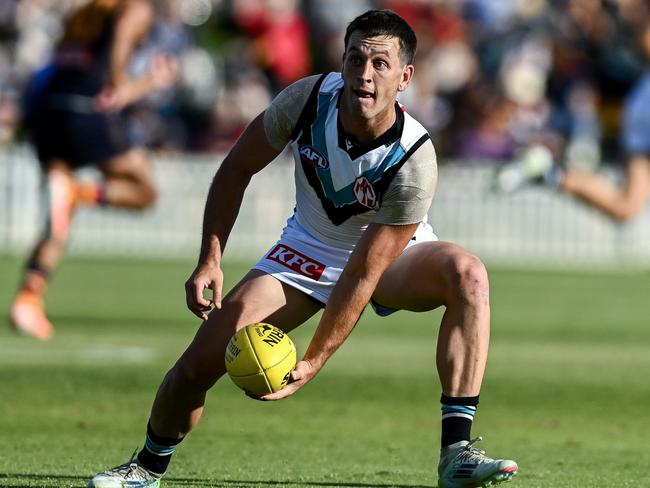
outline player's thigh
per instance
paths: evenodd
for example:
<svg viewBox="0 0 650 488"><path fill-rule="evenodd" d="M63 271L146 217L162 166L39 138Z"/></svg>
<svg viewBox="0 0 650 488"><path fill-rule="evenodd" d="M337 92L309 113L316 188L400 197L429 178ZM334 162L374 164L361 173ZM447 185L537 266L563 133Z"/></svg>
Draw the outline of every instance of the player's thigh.
<svg viewBox="0 0 650 488"><path fill-rule="evenodd" d="M303 293L280 282L271 276L257 270L252 270L222 299L222 308L211 312L208 318L200 327L194 339L181 358L181 364L195 374L205 375L216 380L225 371L224 356L227 343L235 332L246 325L257 322L268 322L288 332L305 322L320 309L321 305Z"/></svg>
<svg viewBox="0 0 650 488"><path fill-rule="evenodd" d="M483 270L483 266L477 258L461 247L451 243L439 241L430 241L415 245L406 249L386 271L380 280L373 296L373 300L384 307L414 311L427 311L449 303L459 283L459 275L465 269L477 268Z"/></svg>
<svg viewBox="0 0 650 488"><path fill-rule="evenodd" d="M215 315L215 320L222 322L226 320L232 324L233 332L248 324L256 322L269 322L287 332L302 324L322 308L322 304L314 300L304 293L278 280L272 276L262 271L254 269L246 274L242 279L225 297L223 301L222 310L213 311L211 315ZM226 308L229 309L223 317Z"/></svg>
<svg viewBox="0 0 650 488"><path fill-rule="evenodd" d="M131 148L117 155L100 165L99 169L107 179L128 179L134 181L148 182L152 180L152 170L149 158L147 152L141 148Z"/></svg>

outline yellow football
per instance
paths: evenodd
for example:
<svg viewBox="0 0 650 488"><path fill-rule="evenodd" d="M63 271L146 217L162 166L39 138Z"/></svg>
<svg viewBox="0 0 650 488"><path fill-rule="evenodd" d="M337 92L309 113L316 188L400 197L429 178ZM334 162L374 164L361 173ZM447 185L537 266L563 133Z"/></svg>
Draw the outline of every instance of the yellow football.
<svg viewBox="0 0 650 488"><path fill-rule="evenodd" d="M290 375L296 364L296 349L294 344L287 334L275 326L264 323L255 323L246 326L235 333L227 345L225 356L225 361L227 372L234 383L243 390L254 395L260 395L277 391L283 388L287 383Z"/></svg>

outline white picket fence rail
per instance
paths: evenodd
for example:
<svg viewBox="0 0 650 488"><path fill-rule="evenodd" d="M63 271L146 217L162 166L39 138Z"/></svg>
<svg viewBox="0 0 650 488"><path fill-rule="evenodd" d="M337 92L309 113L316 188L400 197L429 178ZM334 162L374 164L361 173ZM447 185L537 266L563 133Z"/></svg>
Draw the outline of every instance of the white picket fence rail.
<svg viewBox="0 0 650 488"><path fill-rule="evenodd" d="M496 194L489 189L494 167L455 161L441 165L438 190L428 218L439 237L462 245L489 262L526 267L644 267L650 264L650 211L631 223L615 224L595 211L569 197L544 188L531 188L510 196ZM140 213L102 208L80 208L76 214L69 247L69 254L100 256L130 256L136 258L191 258L198 254L204 203L209 185L221 159L217 156L157 155L152 158L160 199L152 210ZM252 261L275 241L293 207L293 165L286 156L282 156L253 179L228 245L227 258ZM39 207L39 171L30 147L20 146L0 151L0 253L22 255L27 253L40 228L42 217ZM81 177L97 177L90 170Z"/></svg>

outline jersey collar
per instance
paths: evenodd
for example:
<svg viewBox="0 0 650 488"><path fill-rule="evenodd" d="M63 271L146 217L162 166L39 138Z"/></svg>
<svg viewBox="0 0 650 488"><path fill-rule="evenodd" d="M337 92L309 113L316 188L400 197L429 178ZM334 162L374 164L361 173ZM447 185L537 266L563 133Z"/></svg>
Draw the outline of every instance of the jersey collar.
<svg viewBox="0 0 650 488"><path fill-rule="evenodd" d="M396 119L393 125L389 129L376 139L368 143L364 144L359 143L354 136L348 135L343 128L338 111L341 98L339 93L337 104L337 122L338 144L340 148L347 152L350 158L354 160L371 151L382 146L388 146L401 138L404 124L404 116L403 111L398 102L395 102Z"/></svg>

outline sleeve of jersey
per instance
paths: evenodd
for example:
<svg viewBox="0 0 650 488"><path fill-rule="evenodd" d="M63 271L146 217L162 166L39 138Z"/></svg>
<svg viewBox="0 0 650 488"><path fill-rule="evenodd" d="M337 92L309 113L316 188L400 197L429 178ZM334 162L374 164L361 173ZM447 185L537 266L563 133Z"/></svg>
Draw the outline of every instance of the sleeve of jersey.
<svg viewBox="0 0 650 488"><path fill-rule="evenodd" d="M396 174L385 193L380 207L374 218L374 222L382 224L397 225L404 225L417 223L423 220L428 213L435 191L437 180L437 163L435 151L432 142L429 140L416 150Z"/></svg>
<svg viewBox="0 0 650 488"><path fill-rule="evenodd" d="M316 75L301 79L286 88L277 95L265 112L263 118L265 133L270 144L275 148L279 150L283 149L290 140L290 136L313 89L320 76Z"/></svg>

